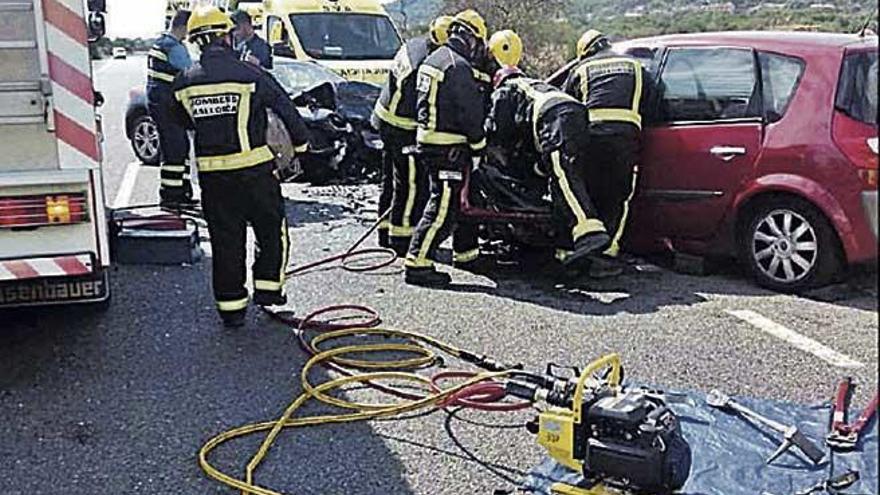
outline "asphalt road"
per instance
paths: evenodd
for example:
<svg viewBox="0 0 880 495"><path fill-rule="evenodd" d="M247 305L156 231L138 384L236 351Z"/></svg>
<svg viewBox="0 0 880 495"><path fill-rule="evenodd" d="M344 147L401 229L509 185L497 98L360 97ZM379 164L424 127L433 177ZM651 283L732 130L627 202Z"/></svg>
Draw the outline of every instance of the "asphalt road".
<svg viewBox="0 0 880 495"><path fill-rule="evenodd" d="M301 389L298 376L305 359L290 330L253 310L245 330L227 331L219 327L209 289L210 259L193 266L118 266L113 273L113 300L108 309L71 308L5 313L0 318L0 494L176 494L235 493L208 479L199 469L195 453L208 438L233 426L277 418ZM878 385L878 313L876 272L858 273L848 282L802 297L779 295L755 287L730 266L710 276L684 276L663 268L610 281L559 284L540 267L500 270L490 278L454 271L455 285L445 292L404 286L400 274L358 275L337 270L312 273L289 282L290 308L301 315L322 305L350 302L378 308L388 326L415 330L537 370L549 361L582 365L606 352L621 352L630 379L674 389L703 391L719 387L730 393L807 403L829 400L839 378L851 374L862 386L857 402ZM283 434L256 478L265 486L287 493L415 494L422 495L484 493L513 486L543 456L528 432L515 427L531 417L527 414L492 415L468 411L452 415L442 412L406 420L318 428ZM285 187L293 237L292 262L299 264L345 249L376 218L375 187ZM136 174L133 189L119 198L124 205L156 201L157 169L137 166L123 133L123 112L128 89L144 82L144 58L100 62L96 67L98 86L107 100L104 110L107 197L113 202L126 174ZM230 473L240 476L259 439L246 439L221 448L214 459Z"/></svg>

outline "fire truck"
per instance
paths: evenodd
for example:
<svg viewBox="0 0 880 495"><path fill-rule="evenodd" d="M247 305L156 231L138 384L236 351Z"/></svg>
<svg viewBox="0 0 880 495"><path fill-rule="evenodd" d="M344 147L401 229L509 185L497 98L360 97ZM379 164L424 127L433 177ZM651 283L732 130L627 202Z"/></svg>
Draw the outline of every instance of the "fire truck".
<svg viewBox="0 0 880 495"><path fill-rule="evenodd" d="M96 108L102 100L94 89L88 44L104 34L104 0L2 0L0 0L0 307L95 302L107 301L110 294L109 281L110 253L102 172L101 127Z"/></svg>

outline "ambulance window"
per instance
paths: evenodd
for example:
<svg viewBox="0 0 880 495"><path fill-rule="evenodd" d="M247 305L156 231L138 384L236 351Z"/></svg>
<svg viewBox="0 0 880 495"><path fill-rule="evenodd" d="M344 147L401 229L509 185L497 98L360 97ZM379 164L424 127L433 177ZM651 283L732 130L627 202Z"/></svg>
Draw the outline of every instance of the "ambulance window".
<svg viewBox="0 0 880 495"><path fill-rule="evenodd" d="M290 57L295 57L289 43L289 34L281 18L270 16L266 19L267 25L268 40L273 49L275 55Z"/></svg>
<svg viewBox="0 0 880 495"><path fill-rule="evenodd" d="M386 16L348 13L318 13L316 14L296 14L291 16L294 30L303 48L309 56L318 59L365 60L373 59L392 60L401 45L401 40L390 19Z"/></svg>

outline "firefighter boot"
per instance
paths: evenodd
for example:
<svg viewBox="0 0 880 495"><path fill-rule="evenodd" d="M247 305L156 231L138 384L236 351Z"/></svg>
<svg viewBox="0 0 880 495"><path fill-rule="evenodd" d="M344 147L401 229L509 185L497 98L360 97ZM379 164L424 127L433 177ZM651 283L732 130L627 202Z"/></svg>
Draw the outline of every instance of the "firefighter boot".
<svg viewBox="0 0 880 495"><path fill-rule="evenodd" d="M565 257L563 264L567 266L575 263L585 257L591 254L602 251L607 248L611 241L610 237L605 231L600 231L584 235L576 242L572 253Z"/></svg>
<svg viewBox="0 0 880 495"><path fill-rule="evenodd" d="M390 241L390 247L396 254L398 258L405 259L411 242L411 237L392 237Z"/></svg>
<svg viewBox="0 0 880 495"><path fill-rule="evenodd" d="M603 254L589 256L589 262L588 277L595 279L600 279L617 277L623 274L624 270L624 264L620 260Z"/></svg>
<svg viewBox="0 0 880 495"><path fill-rule="evenodd" d="M453 262L454 268L475 274L483 274L490 273L495 267L495 263L492 258L485 256L481 256L477 258L466 262L456 261Z"/></svg>
<svg viewBox="0 0 880 495"><path fill-rule="evenodd" d="M255 305L264 307L275 306L284 306L287 302L287 297L282 293L274 293L257 291L254 295L253 301Z"/></svg>
<svg viewBox="0 0 880 495"><path fill-rule="evenodd" d="M246 321L246 317L247 311L243 310L232 312L222 312L221 317L224 327L230 329L241 328L245 326Z"/></svg>
<svg viewBox="0 0 880 495"><path fill-rule="evenodd" d="M393 248L389 235L389 229L378 229L378 243L379 247L386 248Z"/></svg>
<svg viewBox="0 0 880 495"><path fill-rule="evenodd" d="M413 268L407 267L405 271L405 281L407 284L425 287L443 287L448 286L451 282L451 276L445 273L439 272L433 268Z"/></svg>

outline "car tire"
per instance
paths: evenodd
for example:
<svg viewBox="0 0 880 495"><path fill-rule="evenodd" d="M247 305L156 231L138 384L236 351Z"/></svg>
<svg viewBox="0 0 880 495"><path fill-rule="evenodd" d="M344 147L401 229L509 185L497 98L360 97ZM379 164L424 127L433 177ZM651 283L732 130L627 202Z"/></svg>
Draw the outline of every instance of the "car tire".
<svg viewBox="0 0 880 495"><path fill-rule="evenodd" d="M153 119L148 115L141 115L133 121L130 141L133 150L137 158L145 165L155 166L160 163L160 149L158 129Z"/></svg>
<svg viewBox="0 0 880 495"><path fill-rule="evenodd" d="M842 251L835 230L825 216L815 207L802 199L789 197L780 197L763 201L750 210L743 222L739 235L740 258L758 285L780 292L795 293L829 284L840 272L843 265Z"/></svg>

